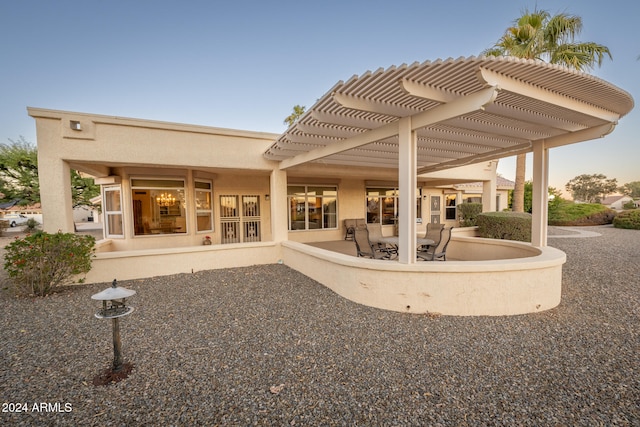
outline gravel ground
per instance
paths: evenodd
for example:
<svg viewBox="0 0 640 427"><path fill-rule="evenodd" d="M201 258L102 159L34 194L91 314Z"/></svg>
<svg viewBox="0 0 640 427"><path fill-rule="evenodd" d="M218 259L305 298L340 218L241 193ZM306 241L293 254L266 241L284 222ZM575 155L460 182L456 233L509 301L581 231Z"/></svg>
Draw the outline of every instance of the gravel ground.
<svg viewBox="0 0 640 427"><path fill-rule="evenodd" d="M2 310L0 384L3 408L1 425L179 426L184 425L294 425L473 426L477 425L578 426L640 426L640 291L640 231L591 226L601 237L550 239L550 243L569 254L563 273L563 298L560 307L542 313L507 317L440 317L387 312L354 304L284 265L269 265L123 282L119 285L138 291L130 302L137 310L120 321L125 360L134 364L133 373L124 381L107 386L93 386L92 379L110 365L113 356L110 321L93 318L97 305L89 297L109 284L83 285L43 299L12 298L7 291L0 291ZM16 413L13 404L26 405L27 412Z"/></svg>

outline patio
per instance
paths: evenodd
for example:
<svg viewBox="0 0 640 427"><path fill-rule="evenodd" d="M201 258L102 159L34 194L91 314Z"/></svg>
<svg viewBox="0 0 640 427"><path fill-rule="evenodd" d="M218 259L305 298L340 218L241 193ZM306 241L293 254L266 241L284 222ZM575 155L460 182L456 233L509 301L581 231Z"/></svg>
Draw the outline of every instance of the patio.
<svg viewBox="0 0 640 427"><path fill-rule="evenodd" d="M109 285L104 283L71 288L62 294L40 299L14 299L1 290L3 327L0 331L2 365L0 391L6 402L56 402L72 404L72 412L1 413L3 425L327 425L496 425L637 425L640 421L640 372L638 308L639 245L636 231L594 226L600 237L550 239L551 244L569 255L563 271L562 303L555 309L524 316L490 317L465 317L403 314L363 306L341 298L320 284L283 265L258 266L126 281L120 284L138 292L130 301L137 309L121 323L124 358L136 365L130 377L114 386L93 387L92 378L111 363L110 325L92 317L96 308L90 296Z"/></svg>

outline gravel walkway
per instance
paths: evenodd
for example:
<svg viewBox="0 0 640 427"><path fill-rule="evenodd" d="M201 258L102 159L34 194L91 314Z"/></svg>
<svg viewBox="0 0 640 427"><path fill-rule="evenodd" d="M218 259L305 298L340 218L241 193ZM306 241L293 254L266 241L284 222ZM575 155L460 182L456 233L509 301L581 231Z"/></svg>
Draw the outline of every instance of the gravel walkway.
<svg viewBox="0 0 640 427"><path fill-rule="evenodd" d="M640 426L640 231L595 227L600 237L549 240L569 255L564 270L563 299L559 308L532 315L505 317L440 317L395 313L364 307L341 298L319 284L280 264L121 282L122 286L138 291L131 301L137 311L121 320L124 358L136 366L128 379L114 385L95 387L91 380L112 363L111 322L92 317L97 305L89 297L109 284L80 286L43 299L16 299L1 290L0 389L3 407L0 425L138 426L225 425L464 426L489 425L512 426ZM27 413L6 413L13 403L26 404Z"/></svg>

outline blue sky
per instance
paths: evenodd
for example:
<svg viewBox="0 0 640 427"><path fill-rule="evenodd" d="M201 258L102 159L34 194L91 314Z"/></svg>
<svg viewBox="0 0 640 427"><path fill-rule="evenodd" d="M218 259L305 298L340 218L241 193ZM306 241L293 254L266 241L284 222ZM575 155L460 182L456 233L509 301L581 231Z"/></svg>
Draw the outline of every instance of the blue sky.
<svg viewBox="0 0 640 427"><path fill-rule="evenodd" d="M627 0L544 0L354 1L248 1L78 0L72 1L0 0L0 88L0 143L22 136L35 143L35 121L27 115L26 106L221 127L280 133L286 129L283 120L297 103L309 107L338 81L370 70L419 61L472 56L491 46L526 7L581 15L584 28L578 39L608 45L614 57L590 72L628 91L638 102L640 95L640 41L636 29L640 3ZM552 150L550 156L550 185L562 189L570 179L581 174L601 173L620 182L640 181L640 111L638 107L621 120L615 131L606 138ZM515 160L503 159L498 172L513 180Z"/></svg>

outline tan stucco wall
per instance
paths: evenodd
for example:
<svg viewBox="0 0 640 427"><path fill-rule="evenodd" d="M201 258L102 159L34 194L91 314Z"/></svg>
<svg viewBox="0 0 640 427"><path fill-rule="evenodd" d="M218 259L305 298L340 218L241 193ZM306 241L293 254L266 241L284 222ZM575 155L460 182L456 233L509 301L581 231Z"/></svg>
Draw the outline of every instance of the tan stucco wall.
<svg viewBox="0 0 640 427"><path fill-rule="evenodd" d="M60 230L67 232L73 231L70 190L68 180L69 166L97 177L119 174L125 177L135 172L135 168L162 167L196 174L203 173L215 174L222 179L233 180L232 186L250 188L252 194L258 190L262 196L269 194L268 175L278 165L264 158L262 154L278 135L270 134L134 119L128 119L88 114L29 108L29 114L36 119L41 195L45 231L54 232ZM259 173L267 178L255 186L247 184ZM76 132L70 128L70 121L80 122L82 130ZM175 244L183 245L183 237L171 236ZM162 169L155 170L162 175Z"/></svg>
<svg viewBox="0 0 640 427"><path fill-rule="evenodd" d="M526 252L531 248L530 257L489 261L466 261L426 262L410 265L382 260L363 259L328 251L295 242L283 242L283 258L287 265L316 280L343 297L364 305L393 311L413 313L438 313L446 315L477 316L496 316L532 313L550 309L557 306L561 299L562 266L566 259L565 254L557 249L547 247L539 249L533 248L528 244L514 242Z"/></svg>
<svg viewBox="0 0 640 427"><path fill-rule="evenodd" d="M164 248L114 252L108 252L110 241L104 241L99 244L107 252L98 252L92 262L92 269L86 276L86 283L110 282L114 279L126 280L184 273L191 273L204 270L241 267L254 265L273 264L282 261L282 255L280 245L272 242L260 242L256 243L185 247L181 248Z"/></svg>

